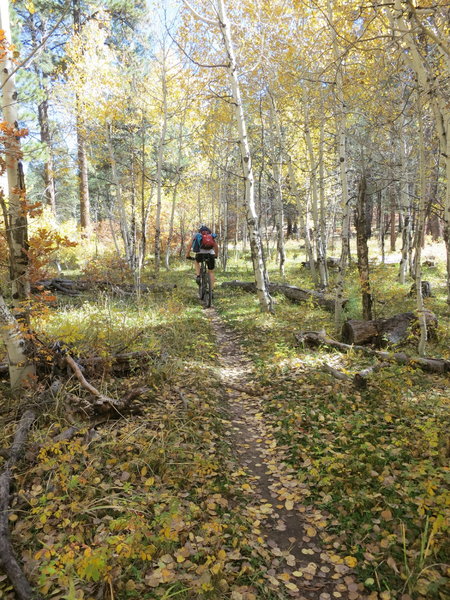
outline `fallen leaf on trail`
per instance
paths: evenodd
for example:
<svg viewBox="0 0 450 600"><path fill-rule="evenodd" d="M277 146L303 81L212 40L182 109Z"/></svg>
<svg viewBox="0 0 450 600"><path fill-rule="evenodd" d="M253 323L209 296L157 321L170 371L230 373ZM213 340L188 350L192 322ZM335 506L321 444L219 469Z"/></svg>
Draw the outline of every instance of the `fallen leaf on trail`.
<svg viewBox="0 0 450 600"><path fill-rule="evenodd" d="M294 504L292 500L286 500L285 504L285 508L288 510L292 510L294 506Z"/></svg>
<svg viewBox="0 0 450 600"><path fill-rule="evenodd" d="M358 561L357 560L355 557L351 556L346 556L344 559L345 564L350 567L352 567L352 568L356 566Z"/></svg>
<svg viewBox="0 0 450 600"><path fill-rule="evenodd" d="M286 588L293 591L299 591L299 588L294 583L290 582L286 583L285 584Z"/></svg>
<svg viewBox="0 0 450 600"><path fill-rule="evenodd" d="M399 573L396 563L393 557L391 556L387 558L387 564L397 573Z"/></svg>
<svg viewBox="0 0 450 600"><path fill-rule="evenodd" d="M389 510L391 509L387 509L381 512L381 516L385 521L389 521L393 519L392 512Z"/></svg>

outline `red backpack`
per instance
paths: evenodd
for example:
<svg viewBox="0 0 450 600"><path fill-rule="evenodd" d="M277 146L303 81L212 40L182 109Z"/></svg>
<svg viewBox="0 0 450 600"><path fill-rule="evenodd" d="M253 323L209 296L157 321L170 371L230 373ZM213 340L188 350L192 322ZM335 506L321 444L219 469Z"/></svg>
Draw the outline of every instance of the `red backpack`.
<svg viewBox="0 0 450 600"><path fill-rule="evenodd" d="M204 231L202 231L201 234L202 238L201 240L200 247L203 249L212 249L214 246L214 240L213 236L210 232Z"/></svg>

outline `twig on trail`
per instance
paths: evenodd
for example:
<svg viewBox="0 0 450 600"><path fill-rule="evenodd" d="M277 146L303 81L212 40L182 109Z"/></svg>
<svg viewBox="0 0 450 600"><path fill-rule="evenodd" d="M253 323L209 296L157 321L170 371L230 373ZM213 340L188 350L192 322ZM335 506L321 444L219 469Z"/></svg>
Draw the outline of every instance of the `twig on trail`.
<svg viewBox="0 0 450 600"><path fill-rule="evenodd" d="M21 568L14 554L13 548L9 538L9 507L13 469L18 461L23 451L28 435L29 430L35 419L37 413L33 410L27 410L22 416L16 431L13 442L9 452L9 457L6 463L4 472L0 475L0 562L4 570L12 584L19 600L30 600L37 597L34 593Z"/></svg>
<svg viewBox="0 0 450 600"><path fill-rule="evenodd" d="M251 396L255 396L256 397L261 396L261 393L259 392L254 391L248 388L246 388L225 382L223 382L223 385L227 388L232 389L239 392L244 393Z"/></svg>

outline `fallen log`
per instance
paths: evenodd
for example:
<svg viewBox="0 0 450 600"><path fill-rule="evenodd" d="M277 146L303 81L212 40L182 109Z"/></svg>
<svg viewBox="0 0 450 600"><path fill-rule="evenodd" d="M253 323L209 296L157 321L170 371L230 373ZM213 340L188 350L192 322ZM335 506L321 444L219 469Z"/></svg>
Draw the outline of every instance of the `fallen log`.
<svg viewBox="0 0 450 600"><path fill-rule="evenodd" d="M34 593L17 560L9 537L9 508L11 492L11 484L13 476L13 470L24 450L29 431L36 417L36 412L32 410L26 410L22 416L18 425L5 467L3 472L0 476L0 563L14 588L16 596L19 600L30 600L37 597Z"/></svg>
<svg viewBox="0 0 450 600"><path fill-rule="evenodd" d="M419 368L425 371L439 373L446 373L450 372L450 360L418 357L410 357L403 352L393 353L369 348L365 346L345 344L329 337L325 332L310 331L306 332L295 333L294 335L299 345L304 345L310 347L328 346L344 352L351 351L359 351L364 354L370 356L375 356L387 361Z"/></svg>
<svg viewBox="0 0 450 600"><path fill-rule="evenodd" d="M32 285L32 293L42 292L43 290L57 292L66 295L73 296L77 296L82 292L91 289L106 289L117 293L132 294L139 290L142 293L149 293L166 292L172 290L177 287L176 284L154 284L150 285L142 284L138 285L123 283L115 283L108 281L95 281L71 280L56 278L55 279L43 280L37 282Z"/></svg>
<svg viewBox="0 0 450 600"><path fill-rule="evenodd" d="M380 319L365 321L361 320L351 319L345 322L342 328L341 335L343 342L351 344L373 344L378 347L382 347L388 343L397 344L406 340L411 333L415 326L418 326L418 318L416 313L412 312L407 312L396 315L387 319ZM430 311L425 311L428 332L432 335L436 330L438 323L436 315Z"/></svg>
<svg viewBox="0 0 450 600"><path fill-rule="evenodd" d="M274 283L269 283L269 289L270 293L282 293L290 300L294 302L305 302L312 301L319 306L334 313L335 307L335 299L313 290L307 290L286 284ZM242 289L248 292L256 293L256 284L253 282L235 281L222 282L222 287L232 287ZM349 300L344 300L343 304L344 306Z"/></svg>

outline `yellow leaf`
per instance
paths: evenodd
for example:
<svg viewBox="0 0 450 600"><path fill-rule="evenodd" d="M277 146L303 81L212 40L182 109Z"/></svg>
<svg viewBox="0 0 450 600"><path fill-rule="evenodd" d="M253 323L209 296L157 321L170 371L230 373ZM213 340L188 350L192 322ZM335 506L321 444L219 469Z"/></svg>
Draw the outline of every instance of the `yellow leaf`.
<svg viewBox="0 0 450 600"><path fill-rule="evenodd" d="M153 485L155 481L154 477L150 477L144 482L144 486L149 487L153 486Z"/></svg>
<svg viewBox="0 0 450 600"><path fill-rule="evenodd" d="M294 583L288 582L290 583L285 583L285 585L289 590L296 591L296 592L300 590L299 589Z"/></svg>
<svg viewBox="0 0 450 600"><path fill-rule="evenodd" d="M292 500L286 500L285 504L285 508L288 510L292 510L294 506L294 504Z"/></svg>
<svg viewBox="0 0 450 600"><path fill-rule="evenodd" d="M312 537L313 537L317 534L316 530L312 527L307 527L306 532L307 536Z"/></svg>
<svg viewBox="0 0 450 600"><path fill-rule="evenodd" d="M346 556L344 559L345 564L350 567L352 567L352 568L356 566L358 561L357 560L355 557L351 556Z"/></svg>

